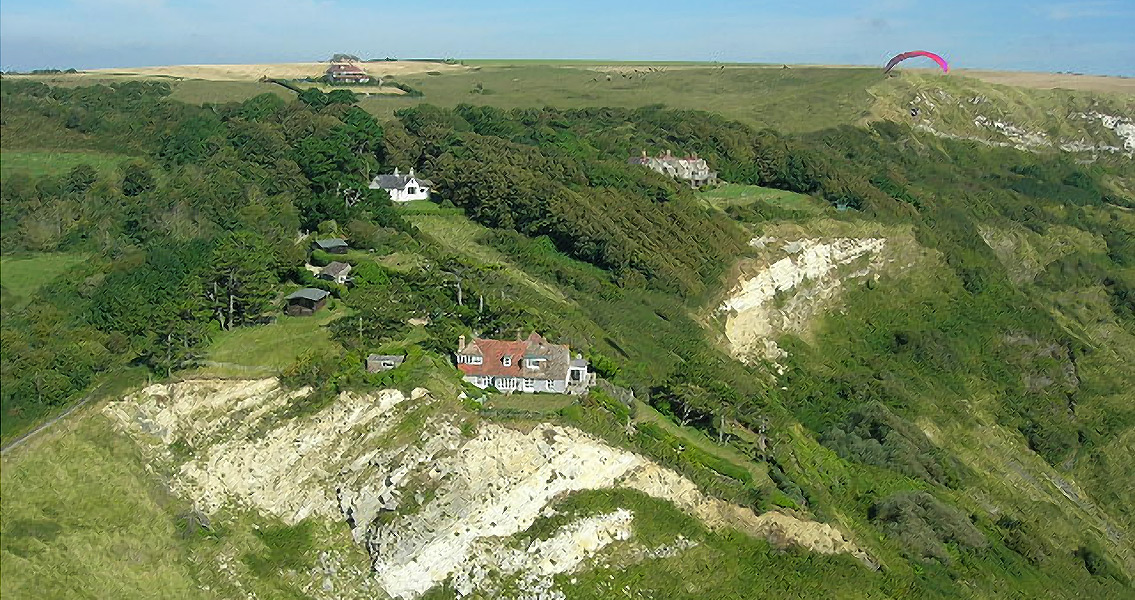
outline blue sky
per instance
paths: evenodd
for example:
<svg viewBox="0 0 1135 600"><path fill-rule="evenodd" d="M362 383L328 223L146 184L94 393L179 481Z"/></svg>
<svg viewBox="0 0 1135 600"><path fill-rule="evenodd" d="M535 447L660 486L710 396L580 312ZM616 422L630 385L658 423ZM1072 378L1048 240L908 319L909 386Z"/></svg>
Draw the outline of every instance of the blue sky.
<svg viewBox="0 0 1135 600"><path fill-rule="evenodd" d="M365 57L560 58L643 60L705 60L782 63L881 64L897 52L916 49L938 51L956 67L1135 75L1135 0L1089 0L1085 2L996 0L915 1L911 0L716 1L706 0L631 2L584 0L546 4L512 0L451 1L269 0L7 0L0 1L0 69L121 67L173 64L278 62L324 60L337 51Z"/></svg>

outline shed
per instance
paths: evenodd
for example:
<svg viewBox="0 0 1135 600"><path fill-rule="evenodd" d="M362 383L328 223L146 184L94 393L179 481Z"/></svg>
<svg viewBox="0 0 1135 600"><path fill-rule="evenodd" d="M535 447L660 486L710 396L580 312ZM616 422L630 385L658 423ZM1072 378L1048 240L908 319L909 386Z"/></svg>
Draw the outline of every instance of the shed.
<svg viewBox="0 0 1135 600"><path fill-rule="evenodd" d="M324 307L330 294L327 291L315 288L304 288L293 293L286 297L286 306L285 311L288 315L295 316L310 316Z"/></svg>
<svg viewBox="0 0 1135 600"><path fill-rule="evenodd" d="M367 372L374 373L392 370L402 364L405 359L405 355L386 355L371 354L367 356L366 366Z"/></svg>
<svg viewBox="0 0 1135 600"><path fill-rule="evenodd" d="M344 240L340 238L330 238L317 240L313 243L312 248L335 254L345 254L349 248L348 243Z"/></svg>

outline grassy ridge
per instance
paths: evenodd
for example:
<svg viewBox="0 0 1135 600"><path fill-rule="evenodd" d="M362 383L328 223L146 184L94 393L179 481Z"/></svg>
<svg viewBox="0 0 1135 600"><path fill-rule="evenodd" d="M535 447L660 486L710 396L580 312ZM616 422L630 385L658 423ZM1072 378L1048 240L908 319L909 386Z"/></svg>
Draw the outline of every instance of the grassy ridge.
<svg viewBox="0 0 1135 600"><path fill-rule="evenodd" d="M93 166L101 173L111 173L130 156L101 152L30 151L5 150L0 155L0 179L7 179L13 175L20 174L35 178L47 175L60 175L66 173L76 166L83 164Z"/></svg>
<svg viewBox="0 0 1135 600"><path fill-rule="evenodd" d="M810 131L838 124L855 122L864 115L871 98L866 90L881 79L876 69L834 69L799 67L785 70L762 67L710 65L663 65L654 69L625 65L610 71L570 65L520 63L504 65L488 64L481 68L431 77L423 74L403 76L399 79L422 91L424 98L366 98L359 105L380 117L391 117L396 110L423 103L449 107L462 103L484 104L504 108L543 106L578 108L593 106L634 107L661 103L671 108L709 110L757 126L774 126L789 131Z"/></svg>
<svg viewBox="0 0 1135 600"><path fill-rule="evenodd" d="M3 291L3 310L8 311L18 311L26 305L40 288L49 283L72 267L84 261L87 255L81 253L47 253L24 256L7 256L0 258L0 287Z"/></svg>

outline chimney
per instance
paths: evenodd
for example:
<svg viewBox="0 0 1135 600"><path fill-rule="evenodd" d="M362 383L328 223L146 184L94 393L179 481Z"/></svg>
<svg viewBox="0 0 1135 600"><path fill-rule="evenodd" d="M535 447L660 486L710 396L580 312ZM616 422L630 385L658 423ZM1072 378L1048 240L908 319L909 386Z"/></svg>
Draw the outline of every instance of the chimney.
<svg viewBox="0 0 1135 600"><path fill-rule="evenodd" d="M647 152L645 149L641 151L641 156L643 159L647 158Z"/></svg>
<svg viewBox="0 0 1135 600"><path fill-rule="evenodd" d="M466 336L463 334L459 336L458 353L463 352L464 349L466 345Z"/></svg>
<svg viewBox="0 0 1135 600"><path fill-rule="evenodd" d="M414 177L415 173L414 174L414 169L412 166L409 171L409 175L410 177Z"/></svg>
<svg viewBox="0 0 1135 600"><path fill-rule="evenodd" d="M396 176L400 174L399 169L398 167L395 167L394 171L394 175Z"/></svg>

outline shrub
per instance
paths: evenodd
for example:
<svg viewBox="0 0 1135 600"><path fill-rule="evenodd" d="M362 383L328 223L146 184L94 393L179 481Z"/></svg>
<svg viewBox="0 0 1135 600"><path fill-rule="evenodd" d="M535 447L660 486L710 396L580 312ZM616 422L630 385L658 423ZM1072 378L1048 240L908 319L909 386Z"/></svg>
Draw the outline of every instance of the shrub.
<svg viewBox="0 0 1135 600"><path fill-rule="evenodd" d="M895 493L872 506L869 511L869 517L884 533L898 541L912 558L949 565L950 559L946 544L953 543L960 549L984 548L988 543L984 535L970 521L965 513L941 501L930 493L919 491L908 491Z"/></svg>
<svg viewBox="0 0 1135 600"><path fill-rule="evenodd" d="M1127 578L1123 575L1122 571L1109 560L1101 549L1094 543L1080 546L1074 554L1083 561L1085 569L1095 577L1110 577L1124 584L1128 583Z"/></svg>
<svg viewBox="0 0 1135 600"><path fill-rule="evenodd" d="M862 405L850 412L844 423L829 428L821 438L821 442L846 460L884 467L927 482L953 487L958 484L962 467L960 463L932 444L916 426L895 414L878 401Z"/></svg>

